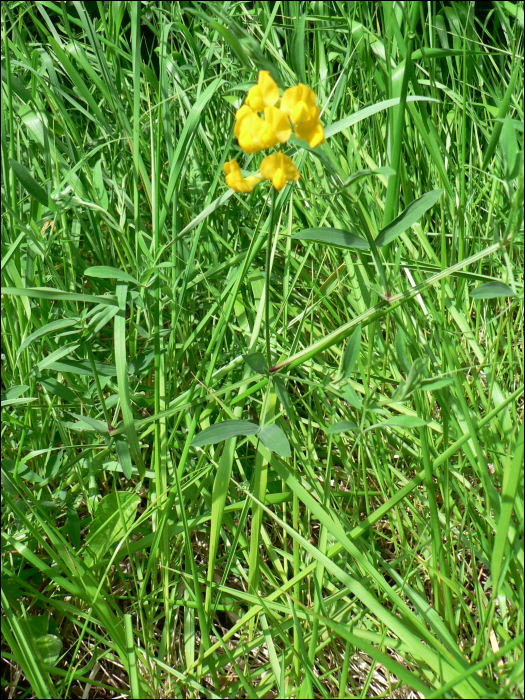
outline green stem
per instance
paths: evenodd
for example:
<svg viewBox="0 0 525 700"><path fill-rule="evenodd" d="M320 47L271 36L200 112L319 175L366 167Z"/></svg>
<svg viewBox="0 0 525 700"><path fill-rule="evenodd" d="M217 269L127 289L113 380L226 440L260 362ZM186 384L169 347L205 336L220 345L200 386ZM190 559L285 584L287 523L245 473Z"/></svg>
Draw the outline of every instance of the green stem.
<svg viewBox="0 0 525 700"><path fill-rule="evenodd" d="M266 344L267 364L269 370L272 366L272 363L270 341L270 277L271 271L270 267L271 259L271 244L273 231L276 195L276 189L272 187L271 205L270 212L270 221L267 236L266 261L266 274L265 297L265 322Z"/></svg>

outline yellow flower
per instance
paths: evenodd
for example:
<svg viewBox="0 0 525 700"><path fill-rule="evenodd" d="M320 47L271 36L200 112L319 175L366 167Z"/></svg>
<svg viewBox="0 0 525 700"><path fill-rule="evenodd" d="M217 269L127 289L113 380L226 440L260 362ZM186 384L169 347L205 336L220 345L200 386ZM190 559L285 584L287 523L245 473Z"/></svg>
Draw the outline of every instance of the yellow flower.
<svg viewBox="0 0 525 700"><path fill-rule="evenodd" d="M277 141L282 144L283 144L290 138L291 130L288 118L276 107L266 107L264 110L265 123L270 125Z"/></svg>
<svg viewBox="0 0 525 700"><path fill-rule="evenodd" d="M260 168L260 172L263 179L272 181L273 186L278 190L282 190L288 181L297 181L300 177L299 172L291 159L281 152L265 157L261 163Z"/></svg>
<svg viewBox="0 0 525 700"><path fill-rule="evenodd" d="M264 149L274 147L277 143L277 138L272 128L271 123L265 121L255 112L249 107L245 105L236 112L236 123L234 129L234 135L237 137L240 148L248 154L252 154Z"/></svg>
<svg viewBox="0 0 525 700"><path fill-rule="evenodd" d="M320 110L316 105L316 97L314 92L308 87L302 84L289 89L284 92L281 102L280 109L284 114L288 115L296 128L295 135L302 140L308 141L310 147L313 148L325 142L324 131L319 119Z"/></svg>
<svg viewBox="0 0 525 700"><path fill-rule="evenodd" d="M270 75L269 71L259 71L258 80L258 84L254 86L248 91L248 95L245 101L246 105L256 112L263 111L265 107L272 107L279 101L279 89L277 85Z"/></svg>
<svg viewBox="0 0 525 700"><path fill-rule="evenodd" d="M297 125L295 130L295 134L297 138L308 142L311 149L325 143L324 131L318 117L320 111L318 107L315 107L315 110L312 114L312 118Z"/></svg>
<svg viewBox="0 0 525 700"><path fill-rule="evenodd" d="M248 106L244 105L236 112L236 123L234 129L234 134L237 138L240 146L246 153L251 154L274 146L278 143L285 143L291 135L291 128L287 117L276 107L264 107L264 120Z"/></svg>
<svg viewBox="0 0 525 700"><path fill-rule="evenodd" d="M233 160L228 162L224 163L223 168L228 186L236 192L251 192L257 184L261 182L262 178L259 176L250 176L246 178L242 177L240 166L236 160Z"/></svg>

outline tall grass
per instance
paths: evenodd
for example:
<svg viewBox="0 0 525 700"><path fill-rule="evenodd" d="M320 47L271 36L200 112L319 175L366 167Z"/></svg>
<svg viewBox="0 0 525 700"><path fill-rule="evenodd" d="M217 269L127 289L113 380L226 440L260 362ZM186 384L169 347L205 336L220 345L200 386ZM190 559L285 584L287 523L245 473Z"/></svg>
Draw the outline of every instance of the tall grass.
<svg viewBox="0 0 525 700"><path fill-rule="evenodd" d="M13 697L414 697L523 697L523 3L497 2L481 17L472 3L198 2L24 3L2 3L2 695ZM298 140L286 146L302 177L277 195L271 226L271 186L265 182L248 195L226 188L221 165L235 156L247 172L256 172L260 157L243 155L233 136L234 115L260 70L270 70L284 88L303 82L315 90L328 140L313 152ZM212 445L198 437L208 427L225 422ZM268 331L273 368L264 364Z"/></svg>

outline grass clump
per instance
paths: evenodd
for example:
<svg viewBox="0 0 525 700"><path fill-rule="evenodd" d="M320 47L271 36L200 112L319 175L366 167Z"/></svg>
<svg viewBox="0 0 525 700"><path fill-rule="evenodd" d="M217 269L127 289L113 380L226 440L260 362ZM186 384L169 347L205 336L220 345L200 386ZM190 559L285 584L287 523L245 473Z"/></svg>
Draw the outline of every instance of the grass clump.
<svg viewBox="0 0 525 700"><path fill-rule="evenodd" d="M485 15L471 3L89 3L7 2L2 5L2 690L8 697L523 697L523 605L523 4L495 2ZM256 177L260 157L243 153L234 137L235 116L263 70L284 90L302 83L314 90L326 141L311 147L293 135L279 145L301 175L245 187L241 177ZM234 158L244 173L235 172L236 193L226 185L223 166Z"/></svg>

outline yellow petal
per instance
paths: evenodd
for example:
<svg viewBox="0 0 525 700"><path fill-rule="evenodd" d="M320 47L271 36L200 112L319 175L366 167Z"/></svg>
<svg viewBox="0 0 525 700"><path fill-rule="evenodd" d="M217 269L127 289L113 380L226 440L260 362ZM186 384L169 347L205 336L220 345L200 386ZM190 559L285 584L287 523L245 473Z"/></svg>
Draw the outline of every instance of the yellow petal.
<svg viewBox="0 0 525 700"><path fill-rule="evenodd" d="M309 143L310 148L314 148L324 143L325 139L323 127L318 119L313 119L309 121L301 124L296 127L295 132L296 137Z"/></svg>
<svg viewBox="0 0 525 700"><path fill-rule="evenodd" d="M291 117L294 123L299 123L292 117L295 107L302 102L311 118L312 112L316 105L316 97L314 92L308 87L303 84L299 84L297 87L290 88L283 93L280 106L281 111ZM303 108L296 114L304 119L304 113Z"/></svg>
<svg viewBox="0 0 525 700"><path fill-rule="evenodd" d="M255 153L261 150L273 147L277 144L277 138L270 124L261 119L256 113L250 110L250 114L248 114L238 121L234 132L238 139L239 145L246 153L250 154Z"/></svg>
<svg viewBox="0 0 525 700"><path fill-rule="evenodd" d="M275 173L272 179L272 183L276 190L282 190L286 184L287 180L285 175L282 169L278 168Z"/></svg>
<svg viewBox="0 0 525 700"><path fill-rule="evenodd" d="M249 89L245 104L253 110L257 112L263 111L264 108L273 106L279 101L279 89L277 85L270 75L269 71L259 71L258 80L258 84Z"/></svg>
<svg viewBox="0 0 525 700"><path fill-rule="evenodd" d="M236 174L241 175L241 170L238 163L235 159L224 163L223 168L225 175Z"/></svg>
<svg viewBox="0 0 525 700"><path fill-rule="evenodd" d="M262 111L264 108L264 104L262 95L259 86L255 84L248 92L245 102L246 105L256 112Z"/></svg>
<svg viewBox="0 0 525 700"><path fill-rule="evenodd" d="M290 116L291 119L294 124L300 124L309 120L310 118L310 111L307 106L305 102L299 101L294 107Z"/></svg>
<svg viewBox="0 0 525 700"><path fill-rule="evenodd" d="M270 75L269 71L260 71L258 78L258 85L260 89L263 101L265 106L268 107L274 106L279 100L279 88L273 79Z"/></svg>
<svg viewBox="0 0 525 700"><path fill-rule="evenodd" d="M264 111L265 122L270 125L276 138L279 143L283 144L290 138L291 132L290 124L288 119L277 107L267 107Z"/></svg>
<svg viewBox="0 0 525 700"><path fill-rule="evenodd" d="M260 166L260 172L262 177L266 180L271 180L276 189L282 189L287 181L295 181L299 179L300 175L292 160L287 156L281 153L276 153L263 159ZM284 185L283 183L284 176Z"/></svg>
<svg viewBox="0 0 525 700"><path fill-rule="evenodd" d="M257 184L261 182L262 178L259 176L250 176L244 179L242 176L240 167L236 160L234 160L224 164L223 168L226 175L226 184L232 189L237 192L251 192Z"/></svg>

